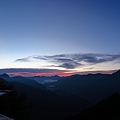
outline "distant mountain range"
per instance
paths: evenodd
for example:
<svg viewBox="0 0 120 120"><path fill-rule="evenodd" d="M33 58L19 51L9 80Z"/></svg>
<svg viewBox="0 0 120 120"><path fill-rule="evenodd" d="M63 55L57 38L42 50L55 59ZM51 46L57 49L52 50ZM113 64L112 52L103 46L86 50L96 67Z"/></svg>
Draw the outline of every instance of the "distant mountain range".
<svg viewBox="0 0 120 120"><path fill-rule="evenodd" d="M11 77L10 77L6 74L2 74L1 76L0 74L0 78L2 78L7 81L10 82L16 82L23 83L30 86L41 89L45 90L46 88L46 87L32 79L26 78L21 76Z"/></svg>
<svg viewBox="0 0 120 120"><path fill-rule="evenodd" d="M70 115L73 115L79 113L79 111L80 111L91 105L88 101L83 100L81 97L77 96L66 96L58 95L52 92L48 91L41 90L27 85L20 83L14 82L11 84L15 87L12 88L19 93L25 93L27 96L28 100L32 103L33 107L33 112L31 116L30 120L40 119L41 120L61 120L66 117Z"/></svg>
<svg viewBox="0 0 120 120"><path fill-rule="evenodd" d="M43 84L47 82L47 81L50 82L54 82L62 78L60 77L56 75L57 76L49 76L51 77L44 76L40 76L28 77L29 79L33 79L39 83L42 83Z"/></svg>
<svg viewBox="0 0 120 120"><path fill-rule="evenodd" d="M53 85L54 87L54 92L58 94L65 95L78 95L85 99L90 101L94 103L100 100L101 100L115 92L119 92L120 90L120 70L112 74L96 74L80 75L75 75L67 77L62 78L60 79L56 82L51 84L52 83L43 84L47 86Z"/></svg>
<svg viewBox="0 0 120 120"><path fill-rule="evenodd" d="M42 84L39 83L34 80L35 77L31 78L27 78L19 76L14 77L10 77L6 74L0 75L0 85L2 86L8 84L12 85L12 90L17 92L19 94L24 93L27 97L29 102L32 103L32 114L30 114L30 116L29 120L39 119L42 120L62 120L66 117L71 115L72 116L80 113L80 117L82 116L81 115L80 111L91 106L91 105L96 103L101 100L116 92L120 92L120 70L110 75L108 74L98 74L78 75L74 75L67 77L61 77L57 76L51 77L39 77L36 79L44 78L44 80L48 79L57 80L56 82L49 82ZM70 120L78 120L79 116L79 115L74 118ZM51 86L55 89L49 90L51 89L47 89ZM103 103L104 104L100 104L97 106L99 109L99 105L102 106L105 104ZM94 112L93 113L89 112L92 114L98 114ZM85 115L90 114L85 112ZM80 119L83 120L87 120L85 119ZM13 118L15 117L9 116ZM112 101L111 104L112 106ZM91 112L91 107L90 110Z"/></svg>
<svg viewBox="0 0 120 120"><path fill-rule="evenodd" d="M35 86L28 85L25 83L30 81L29 80L32 80L27 78L27 79L22 77L18 77L10 78L8 75L4 74L5 75L1 75L1 77L6 79L8 81L10 81L10 83L13 87L13 89L12 90L17 92L19 94L23 94L23 93L27 96L28 100L32 105L32 112L30 115L30 116L29 120L33 120L37 119L44 120L61 120L70 115L73 115L78 113L82 110L89 106L91 106L91 103L83 99L79 96L74 96L76 95L70 96L57 95L57 94L52 92L45 89L36 88ZM5 110L4 105L3 106L4 101L5 101L9 100L8 105L13 103L13 99L12 101L10 101L13 94L12 94L5 95L2 98L6 99L1 101L3 101L2 106L4 109ZM18 116L14 116L12 110L11 105L10 110L8 107L6 111L10 111L11 111L12 115L9 113L4 113L6 112L1 110L2 113L13 118L15 118ZM24 80L27 80L24 84L23 82ZM19 111L19 107L18 105L18 109ZM7 81L3 81L5 82ZM40 84L39 82L38 84ZM0 105L1 107L1 103ZM6 108L6 105L5 106Z"/></svg>
<svg viewBox="0 0 120 120"><path fill-rule="evenodd" d="M37 88L43 89L44 91L47 87L47 90L51 90L56 93L62 95L78 95L87 100L88 100L93 103L103 99L107 96L115 92L120 91L120 70L118 70L118 71L112 74L99 74L101 73L96 74L80 75L74 75L66 77L53 76L51 77L39 76L29 77L29 78L18 76L14 77L10 77L6 74L0 75L0 77L8 81L9 82L16 82L23 83L30 86ZM47 81L49 82L46 82Z"/></svg>

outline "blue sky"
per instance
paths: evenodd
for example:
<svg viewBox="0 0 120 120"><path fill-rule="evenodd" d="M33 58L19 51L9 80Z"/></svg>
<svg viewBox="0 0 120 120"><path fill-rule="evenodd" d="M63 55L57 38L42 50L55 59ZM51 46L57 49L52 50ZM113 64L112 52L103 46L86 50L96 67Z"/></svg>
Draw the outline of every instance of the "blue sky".
<svg viewBox="0 0 120 120"><path fill-rule="evenodd" d="M91 71L102 70L111 70L120 68L120 61L119 57L110 61L107 58L107 62L103 63L96 63L92 64L85 63L85 66L82 66L85 59L84 58L81 64L81 61L77 61L74 55L81 56L89 54L89 61L94 57L96 59L105 59L104 56L120 56L120 48L119 50L120 42L120 0L0 0L0 48L1 60L0 67L1 69L12 68L34 68L46 69L67 70L71 69L72 72L75 71L79 72L84 71L89 71L91 67ZM54 62L50 60L33 59L33 56L39 56L43 57L47 56L51 57L56 55L60 56L62 53L65 56L59 59L70 59L75 60L74 62L66 61L62 61L62 63L59 61ZM25 59L26 61L23 60L22 62L18 59ZM71 67L75 65L77 67Z"/></svg>

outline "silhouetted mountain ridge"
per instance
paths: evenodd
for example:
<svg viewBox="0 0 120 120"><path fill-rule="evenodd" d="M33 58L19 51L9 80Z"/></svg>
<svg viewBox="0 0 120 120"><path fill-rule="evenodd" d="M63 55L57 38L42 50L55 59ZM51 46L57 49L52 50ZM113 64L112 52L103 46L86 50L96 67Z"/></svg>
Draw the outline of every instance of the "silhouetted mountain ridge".
<svg viewBox="0 0 120 120"><path fill-rule="evenodd" d="M22 93L26 94L27 98L28 98L29 102L31 102L33 106L33 110L31 116L29 120L57 120L61 120L70 115L74 115L79 113L79 115L69 118L71 120L79 120L77 119L84 120L88 120L88 118L90 118L94 120L99 120L104 119L102 120L109 118L109 120L117 120L116 118L120 118L119 116L120 112L120 104L119 106L120 95L116 94L109 98L100 102L92 107L87 109L84 111L80 113L81 112L80 111L85 109L87 107L91 106L90 102L86 101L89 100L94 103L105 98L110 95L110 94L115 92L120 91L120 70L112 74L98 74L78 75L74 75L66 77L60 77L56 76L52 77L39 77L37 78L50 79L57 79L57 82L43 84L49 87L49 85L53 85L54 87L53 92L45 90L44 86L32 79L19 76L13 77L9 77L9 76L5 74L1 75L0 82L1 85L2 82L7 83L1 78L3 78L11 83L13 87L13 90L17 91L20 95ZM104 114L107 117L103 117ZM4 104L4 99L3 102ZM113 117L112 116L113 113Z"/></svg>
<svg viewBox="0 0 120 120"><path fill-rule="evenodd" d="M118 70L118 71L112 74L113 75L119 77L120 77L120 70Z"/></svg>
<svg viewBox="0 0 120 120"><path fill-rule="evenodd" d="M36 88L42 89L46 90L46 87L43 85L35 81L35 80L24 77L20 76L10 77L6 74L2 74L1 76L0 74L0 78L2 78L9 82L16 82L23 83L27 85L32 86Z"/></svg>
<svg viewBox="0 0 120 120"><path fill-rule="evenodd" d="M54 92L61 94L68 95L78 95L87 100L90 100L92 102L96 102L103 99L111 94L115 92L120 91L120 70L112 74L96 74L80 75L75 75L63 78L59 80L55 83L52 85L56 86L54 88Z"/></svg>
<svg viewBox="0 0 120 120"><path fill-rule="evenodd" d="M11 90L12 89L12 85L8 82L1 78L0 79L0 90Z"/></svg>
<svg viewBox="0 0 120 120"><path fill-rule="evenodd" d="M80 111L91 105L90 103L82 99L81 97L77 96L64 96L58 95L52 92L48 91L41 90L24 84L15 82L12 82L13 88L13 90L17 91L19 93L25 93L27 96L29 100L33 105L33 112L31 116L31 120L37 119L44 120L61 120L66 117L70 115L71 114L73 115L79 113L79 111Z"/></svg>
<svg viewBox="0 0 120 120"><path fill-rule="evenodd" d="M80 75L74 75L66 77L62 77L56 76L49 77L41 76L35 78L39 78L44 80L49 79L57 79L57 82L53 83L45 83L44 85L48 88L52 86L52 90L56 93L63 95L78 95L87 100L89 99L92 102L96 102L103 99L104 98L114 92L120 91L120 70L118 70L118 71L112 74L99 74L101 73L96 74ZM22 83L38 88L46 90L44 89L46 88L42 85L36 82L35 80L23 77L18 76L16 77L10 78L9 76L5 75L3 75L7 81L14 82L18 82Z"/></svg>
<svg viewBox="0 0 120 120"><path fill-rule="evenodd" d="M115 93L113 94L107 98L99 102L93 106L85 110L80 112L81 113L77 115L72 117L71 115L70 117L65 119L66 120L89 120L87 119L94 120L119 120L120 118L120 95L119 93Z"/></svg>
<svg viewBox="0 0 120 120"><path fill-rule="evenodd" d="M5 73L1 75L0 76L0 77L7 78L9 78L9 75Z"/></svg>

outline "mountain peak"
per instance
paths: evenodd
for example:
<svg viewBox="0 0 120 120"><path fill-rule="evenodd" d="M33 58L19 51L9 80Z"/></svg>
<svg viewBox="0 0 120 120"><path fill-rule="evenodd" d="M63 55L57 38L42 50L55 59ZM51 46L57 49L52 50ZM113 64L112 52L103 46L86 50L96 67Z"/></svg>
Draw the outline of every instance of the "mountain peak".
<svg viewBox="0 0 120 120"><path fill-rule="evenodd" d="M115 75L119 75L120 77L120 69L114 73L112 74Z"/></svg>
<svg viewBox="0 0 120 120"><path fill-rule="evenodd" d="M8 78L9 76L9 75L5 73L1 75L3 78Z"/></svg>

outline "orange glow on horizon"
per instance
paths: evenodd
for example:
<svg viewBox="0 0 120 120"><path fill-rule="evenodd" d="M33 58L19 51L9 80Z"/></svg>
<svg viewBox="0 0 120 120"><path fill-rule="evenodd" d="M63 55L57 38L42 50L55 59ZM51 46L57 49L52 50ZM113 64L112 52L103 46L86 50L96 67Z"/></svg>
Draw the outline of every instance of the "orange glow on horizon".
<svg viewBox="0 0 120 120"><path fill-rule="evenodd" d="M90 71L78 72L70 73L72 72L67 72L67 73L62 71L50 72L41 72L43 73L35 72L36 73L32 72L8 72L7 74L12 77L15 76L31 77L36 76L53 76L57 75L61 77L64 76L70 76L76 74L84 75L82 74L86 75L84 74L94 74L98 73L107 74L113 74L111 73L115 72L115 70L111 71Z"/></svg>
<svg viewBox="0 0 120 120"><path fill-rule="evenodd" d="M64 76L69 76L74 75L72 73L68 73L58 72L44 73L38 73L24 72L9 72L11 73L6 73L9 75L13 77L14 76L21 76L26 77L39 76L53 76L57 75L61 77Z"/></svg>

